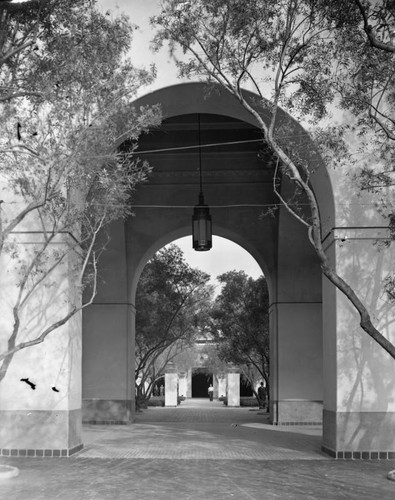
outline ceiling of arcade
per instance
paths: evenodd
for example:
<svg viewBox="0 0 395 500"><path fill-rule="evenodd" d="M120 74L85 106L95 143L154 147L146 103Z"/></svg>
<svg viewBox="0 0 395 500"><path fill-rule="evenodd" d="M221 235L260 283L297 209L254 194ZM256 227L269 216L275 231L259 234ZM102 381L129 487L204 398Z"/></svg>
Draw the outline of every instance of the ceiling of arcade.
<svg viewBox="0 0 395 500"><path fill-rule="evenodd" d="M228 117L204 114L199 114L178 116L164 121L159 130L146 134L140 138L138 151L155 151L155 153L140 155L148 160L154 168L153 174L150 179L150 185L162 185L179 184L195 187L199 185L199 159L197 146L199 142L199 120L200 122L200 141L201 147L203 183L205 187L218 184L251 183L267 183L271 185L273 172L273 163L269 152L263 150L260 131L248 124Z"/></svg>
<svg viewBox="0 0 395 500"><path fill-rule="evenodd" d="M163 122L160 129L140 137L138 152L152 165L153 170L148 182L139 188L134 199L135 208L157 206L187 208L190 214L193 206L198 203L199 183L199 148L195 146L201 145L201 167L204 198L212 213L215 235L219 222L223 227L231 225L235 226L237 219L251 217L256 221L266 209L278 203L272 185L274 163L269 152L263 149L260 131L244 122L223 116L204 114L194 114L174 117ZM272 227L274 221L267 221Z"/></svg>
<svg viewBox="0 0 395 500"><path fill-rule="evenodd" d="M200 133L202 180L205 203L209 205L213 220L213 233L221 236L229 237L220 230L230 230L248 239L248 233L264 232L270 235L270 241L275 242L276 222L272 217L261 218L263 211L277 203L272 187L273 161L268 151L263 150L260 131L245 122L224 116L205 114L190 114L173 117L164 121L159 129L144 135L140 138L138 151L145 152L141 157L149 161L153 168L149 181L138 189L134 199L134 225L138 224L138 218L147 218L146 225L155 226L155 222L164 214L163 210L167 210L168 218L163 221L168 226L168 230L176 229L176 218L180 227L184 225L189 228L193 206L198 203L199 185L199 146L199 127ZM161 213L153 207L162 207ZM173 220L174 224L169 223L169 217ZM269 254L275 255L272 249ZM173 213L168 212L174 207Z"/></svg>
<svg viewBox="0 0 395 500"><path fill-rule="evenodd" d="M201 160L204 200L209 206L213 221L213 234L231 239L249 251L261 266L268 279L276 274L278 258L279 211L272 216L267 214L268 209L278 206L278 199L273 190L273 178L275 163L269 151L264 149L260 131L251 125L233 118L211 114L190 114L176 116L164 121L159 129L144 135L140 138L137 152L152 165L153 170L148 182L138 188L133 198L133 211L135 215L127 221L126 229L129 275L134 276L137 269L141 270L152 253L176 238L190 234L193 206L198 203L199 185L199 141L199 121L200 129ZM165 239L172 235L173 239Z"/></svg>

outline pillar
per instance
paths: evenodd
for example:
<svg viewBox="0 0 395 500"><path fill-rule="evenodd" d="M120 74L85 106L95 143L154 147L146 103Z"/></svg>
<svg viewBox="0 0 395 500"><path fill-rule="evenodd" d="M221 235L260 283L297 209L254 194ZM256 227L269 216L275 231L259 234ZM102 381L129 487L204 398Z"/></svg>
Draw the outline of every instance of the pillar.
<svg viewBox="0 0 395 500"><path fill-rule="evenodd" d="M213 395L213 399L218 399L218 378L213 372L213 388L214 390Z"/></svg>
<svg viewBox="0 0 395 500"><path fill-rule="evenodd" d="M270 316L270 357L271 361L270 384L270 414L272 422L277 425L314 424L322 424L323 392L322 316L322 281L321 270L316 256L305 234L300 232L299 223L282 207L279 212L277 279L275 290L272 294L269 312ZM285 196L289 187L284 182L282 188Z"/></svg>
<svg viewBox="0 0 395 500"><path fill-rule="evenodd" d="M190 368L187 373L187 392L186 396L187 398L191 398L192 396L192 369Z"/></svg>
<svg viewBox="0 0 395 500"><path fill-rule="evenodd" d="M0 383L0 454L7 456L50 457L69 456L82 448L81 403L81 313L78 313L63 325L50 333L42 343L21 350L15 354L11 360L4 378ZM81 303L78 291L74 288L75 278L72 273L73 265L73 254L68 254L61 264L50 274L50 279L37 287L21 314L20 330L17 339L17 343L35 339L50 326L68 314L72 307ZM14 260L3 254L0 264L0 352L6 352L8 340L14 324L12 309L19 291L16 285L19 279ZM40 234L26 232L16 236L16 243L22 262L29 262L33 251L40 246ZM68 252L68 235L63 235L53 244L58 246L60 253ZM32 385L21 379L27 379Z"/></svg>
<svg viewBox="0 0 395 500"><path fill-rule="evenodd" d="M188 378L188 373L186 372L181 372L179 378L179 391L178 391L180 396L184 396L186 399L188 390L187 386Z"/></svg>
<svg viewBox="0 0 395 500"><path fill-rule="evenodd" d="M227 376L227 402L229 407L240 407L240 374L236 368L229 368Z"/></svg>
<svg viewBox="0 0 395 500"><path fill-rule="evenodd" d="M129 299L125 246L125 234L124 225L122 221L112 224L109 243L100 260L100 276L102 280L93 304L84 310L83 317L83 370L82 374L83 414L83 422L93 424L128 424L134 420L135 410L135 386L134 382L135 358L135 308Z"/></svg>
<svg viewBox="0 0 395 500"><path fill-rule="evenodd" d="M177 393L178 379L177 370L173 363L169 362L166 368L165 375L165 407L176 407L178 403L177 398Z"/></svg>
<svg viewBox="0 0 395 500"><path fill-rule="evenodd" d="M323 449L335 458L395 458L395 361L359 327L359 319L347 298L328 281L324 280L324 418ZM395 340L395 326L393 314L393 307L382 288L384 278L394 269L395 253L392 246L380 245L380 240L385 243L387 236L386 228L353 228L335 229L326 242L326 252L337 272L347 280L368 308L375 326L394 344Z"/></svg>
<svg viewBox="0 0 395 500"><path fill-rule="evenodd" d="M225 375L223 374L222 374L218 376L218 397L224 396L225 397L226 397L227 391L227 379Z"/></svg>

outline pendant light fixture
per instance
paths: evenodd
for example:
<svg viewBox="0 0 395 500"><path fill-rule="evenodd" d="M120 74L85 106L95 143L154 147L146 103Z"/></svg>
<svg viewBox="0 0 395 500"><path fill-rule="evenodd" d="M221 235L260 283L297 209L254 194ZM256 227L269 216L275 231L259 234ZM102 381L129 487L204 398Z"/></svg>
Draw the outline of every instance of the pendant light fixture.
<svg viewBox="0 0 395 500"><path fill-rule="evenodd" d="M199 153L199 167L200 189L198 201L198 205L195 205L192 220L193 249L197 251L209 251L212 247L212 221L208 206L204 202L204 198L202 184L202 165L201 158L200 115L198 113L198 131Z"/></svg>

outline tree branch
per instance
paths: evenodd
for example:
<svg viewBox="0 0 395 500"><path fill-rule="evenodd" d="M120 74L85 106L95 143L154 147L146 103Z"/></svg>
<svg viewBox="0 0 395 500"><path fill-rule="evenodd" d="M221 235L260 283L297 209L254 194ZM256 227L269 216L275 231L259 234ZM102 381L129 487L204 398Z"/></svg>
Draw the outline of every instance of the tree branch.
<svg viewBox="0 0 395 500"><path fill-rule="evenodd" d="M373 29L369 22L367 14L365 8L360 0L353 0L359 10L361 14L363 21L363 28L366 34L371 46L379 49L385 52L391 53L395 53L395 46L392 44L383 43L377 39L373 32Z"/></svg>

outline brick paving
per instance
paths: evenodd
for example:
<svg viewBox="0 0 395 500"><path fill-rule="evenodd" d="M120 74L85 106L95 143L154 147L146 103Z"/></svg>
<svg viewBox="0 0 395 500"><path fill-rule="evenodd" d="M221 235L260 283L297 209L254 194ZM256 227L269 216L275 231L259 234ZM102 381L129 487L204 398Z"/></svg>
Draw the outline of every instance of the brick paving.
<svg viewBox="0 0 395 500"><path fill-rule="evenodd" d="M186 401L178 408L150 408L137 415L136 423L130 426L85 426L84 431L85 449L70 458L2 458L0 464L14 465L20 469L19 477L0 481L0 499L15 500L95 499L170 500L223 500L231 498L243 500L279 499L290 500L336 500L340 499L379 500L395 500L395 483L386 478L388 471L395 468L395 460L355 461L333 460L320 452L321 432L320 427L275 427L268 425L266 414L245 408L229 409L215 402L208 406L208 401Z"/></svg>
<svg viewBox="0 0 395 500"><path fill-rule="evenodd" d="M277 427L269 425L267 414L254 409L242 408L228 408L219 402L210 403L205 400L191 400L183 402L178 408L150 408L137 415L135 424L131 426L85 426L85 449L76 456L80 458L113 458L176 459L190 460L197 459L238 460L299 460L328 459L328 456L321 452L321 427Z"/></svg>

